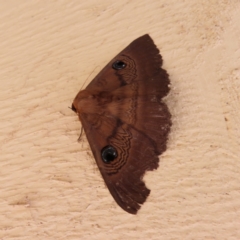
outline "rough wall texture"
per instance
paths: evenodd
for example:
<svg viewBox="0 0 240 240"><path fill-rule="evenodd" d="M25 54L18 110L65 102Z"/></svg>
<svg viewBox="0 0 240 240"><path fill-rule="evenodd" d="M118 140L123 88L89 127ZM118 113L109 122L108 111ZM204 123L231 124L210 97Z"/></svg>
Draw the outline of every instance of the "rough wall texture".
<svg viewBox="0 0 240 240"><path fill-rule="evenodd" d="M95 0L81 1L5 1L1 0L0 15L0 84L0 230L0 239L4 240L107 239L203 239L210 240L217 239L240 240L240 110L240 0L209 0L181 1L169 0L99 1ZM167 151L162 155L159 169L144 178L152 193L136 217L121 210L114 201L105 186L96 166L86 139L78 143L77 139L80 132L80 124L75 114L68 109L75 95L83 85L85 81L89 82L108 61L133 40L148 32L159 48L164 59L164 67L170 75L173 88L166 100L173 116L173 124Z"/></svg>

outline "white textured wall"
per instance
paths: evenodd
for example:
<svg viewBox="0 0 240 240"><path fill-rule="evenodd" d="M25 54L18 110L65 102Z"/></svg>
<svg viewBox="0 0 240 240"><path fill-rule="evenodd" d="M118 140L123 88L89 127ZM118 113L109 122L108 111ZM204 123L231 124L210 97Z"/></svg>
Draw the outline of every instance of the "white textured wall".
<svg viewBox="0 0 240 240"><path fill-rule="evenodd" d="M130 239L169 239L240 240L240 233L240 62L240 0L189 0L183 1L167 0L75 1L64 0L60 1L8 1L0 0L0 179L0 240L42 240L109 239L113 240ZM173 88L166 100L172 113L173 125L167 150L161 158L160 167L157 171L148 173L144 179L151 190L151 195L136 216L129 215L117 206L105 186L96 166L86 139L80 143L76 142L80 132L80 124L75 114L67 108L85 81L89 82L108 61L133 40L148 32L159 48L164 59L164 67L170 75Z"/></svg>

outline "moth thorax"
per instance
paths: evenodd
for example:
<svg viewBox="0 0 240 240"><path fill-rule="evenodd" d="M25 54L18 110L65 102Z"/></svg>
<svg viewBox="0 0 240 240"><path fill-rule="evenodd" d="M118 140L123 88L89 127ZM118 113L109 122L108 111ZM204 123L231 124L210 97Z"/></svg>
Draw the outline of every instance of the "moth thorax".
<svg viewBox="0 0 240 240"><path fill-rule="evenodd" d="M95 93L90 92L86 90L84 90L79 92L74 101L74 105L77 110L78 113L98 113L99 111L99 107L97 103L97 100L94 94Z"/></svg>

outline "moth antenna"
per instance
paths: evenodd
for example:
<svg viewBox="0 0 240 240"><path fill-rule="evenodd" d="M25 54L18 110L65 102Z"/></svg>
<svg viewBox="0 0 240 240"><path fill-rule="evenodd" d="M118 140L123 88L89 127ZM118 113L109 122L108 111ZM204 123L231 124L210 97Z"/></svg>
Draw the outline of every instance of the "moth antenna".
<svg viewBox="0 0 240 240"><path fill-rule="evenodd" d="M80 92L83 88L83 87L89 78L96 69L97 68L96 66L87 78L83 84L80 90Z"/></svg>

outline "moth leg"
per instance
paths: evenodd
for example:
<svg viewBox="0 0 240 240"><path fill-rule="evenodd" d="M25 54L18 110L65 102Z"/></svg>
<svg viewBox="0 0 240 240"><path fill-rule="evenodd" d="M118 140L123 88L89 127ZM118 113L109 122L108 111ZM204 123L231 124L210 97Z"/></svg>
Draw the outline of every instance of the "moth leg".
<svg viewBox="0 0 240 240"><path fill-rule="evenodd" d="M82 126L81 125L81 130L80 135L77 141L80 142L81 140L81 138L83 134L84 130Z"/></svg>

